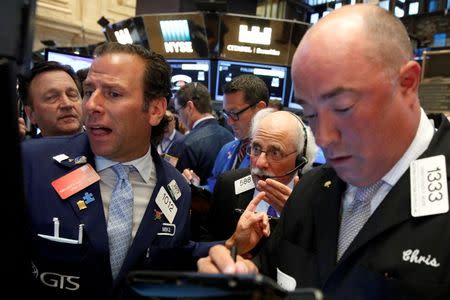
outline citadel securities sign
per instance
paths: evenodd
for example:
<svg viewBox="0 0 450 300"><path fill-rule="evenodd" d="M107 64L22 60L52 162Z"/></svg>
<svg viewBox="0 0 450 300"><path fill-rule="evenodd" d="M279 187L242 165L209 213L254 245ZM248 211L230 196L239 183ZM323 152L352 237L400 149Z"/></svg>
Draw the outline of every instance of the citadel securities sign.
<svg viewBox="0 0 450 300"><path fill-rule="evenodd" d="M262 32L260 31L260 27L258 26L252 26L250 31L249 29L248 31L248 25L240 25L239 28L239 42L244 43L260 44L265 45L270 45L271 43L272 28L268 27L264 27Z"/></svg>
<svg viewBox="0 0 450 300"><path fill-rule="evenodd" d="M220 35L220 42L219 57L225 60L248 61L246 62L264 63L278 65L289 65L289 54L293 24L293 21L289 20L261 18L250 16L231 14L225 14L220 17L220 24L221 28Z"/></svg>
<svg viewBox="0 0 450 300"><path fill-rule="evenodd" d="M272 28L268 27L264 27L262 32L259 26L252 26L250 31L247 25L239 25L239 36L238 41L242 43L254 44L267 45L271 45ZM228 44L227 46L227 50L230 51L259 54L264 55L280 56L281 52L275 49L267 49L259 47L253 46L249 46Z"/></svg>

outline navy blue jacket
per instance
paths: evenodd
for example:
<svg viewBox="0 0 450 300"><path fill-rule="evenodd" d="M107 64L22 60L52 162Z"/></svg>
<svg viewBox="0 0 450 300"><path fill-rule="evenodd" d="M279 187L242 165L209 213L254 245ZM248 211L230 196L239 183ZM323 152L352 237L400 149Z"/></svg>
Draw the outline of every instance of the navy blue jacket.
<svg viewBox="0 0 450 300"><path fill-rule="evenodd" d="M189 186L178 171L158 156L155 148L151 151L157 174L157 182L138 230L116 281L113 283L110 267L107 227L98 181L64 200L56 192L50 183L80 166L63 166L51 158L63 153L72 158L84 155L87 159L87 163L95 167L94 155L90 149L87 136L82 133L73 136L33 139L25 141L22 145L24 178L27 209L31 222L31 255L34 279L31 288L33 296L44 299L111 299L115 287L121 283L129 271L139 269L164 270L193 270L198 257L207 254L208 245L194 243L190 241L190 218L191 194ZM173 236L164 234L164 223L170 223L163 215L161 219L155 218L155 210L160 210L154 200L162 187L167 188L168 182L176 180L182 196L175 202L177 213L173 221L175 228ZM54 216L60 220L60 237L78 239L80 223L84 225L82 244L68 244L42 238L37 234L53 235L54 225L53 220ZM90 192L95 200L87 204L87 208L80 209L77 202Z"/></svg>
<svg viewBox="0 0 450 300"><path fill-rule="evenodd" d="M231 132L219 124L216 119L206 119L193 128L185 137L184 141L185 147L179 158L176 168L181 172L187 168L192 169L201 179L200 185L205 185L209 176L210 176L216 157L223 145L234 139Z"/></svg>

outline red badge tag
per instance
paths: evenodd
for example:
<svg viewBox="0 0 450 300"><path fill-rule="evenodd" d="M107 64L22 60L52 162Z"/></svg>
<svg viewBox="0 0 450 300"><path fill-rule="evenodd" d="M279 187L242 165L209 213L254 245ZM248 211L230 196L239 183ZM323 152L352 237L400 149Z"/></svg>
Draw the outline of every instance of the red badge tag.
<svg viewBox="0 0 450 300"><path fill-rule="evenodd" d="M100 180L100 177L90 164L85 164L79 168L53 181L51 184L62 199L65 199L94 183Z"/></svg>

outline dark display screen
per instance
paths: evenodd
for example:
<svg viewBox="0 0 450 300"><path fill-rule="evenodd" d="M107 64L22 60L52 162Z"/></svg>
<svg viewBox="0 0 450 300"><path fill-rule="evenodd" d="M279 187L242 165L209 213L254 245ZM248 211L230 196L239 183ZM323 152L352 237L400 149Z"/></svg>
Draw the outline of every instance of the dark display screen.
<svg viewBox="0 0 450 300"><path fill-rule="evenodd" d="M422 56L423 60L422 65L423 69L422 71L422 79L437 78L450 78L450 49L446 50L430 51L424 51Z"/></svg>
<svg viewBox="0 0 450 300"><path fill-rule="evenodd" d="M171 83L172 85L172 93L174 93L180 89L184 85L191 82L197 82L201 83L210 89L210 69L211 65L209 60L195 60L167 59L168 63L171 65L172 71Z"/></svg>
<svg viewBox="0 0 450 300"><path fill-rule="evenodd" d="M289 65L289 49L292 30L292 21L261 18L239 15L228 14L221 16L220 22L220 42L219 57L223 59L244 61L282 65Z"/></svg>
<svg viewBox="0 0 450 300"><path fill-rule="evenodd" d="M264 64L249 63L230 61L225 61L219 60L217 64L217 82L216 87L215 100L223 101L223 91L222 89L224 85L235 77L244 74L252 74L261 78L266 84L269 90L270 99L284 101L286 88L287 71L287 67Z"/></svg>
<svg viewBox="0 0 450 300"><path fill-rule="evenodd" d="M209 58L208 44L203 13L178 13L176 14L164 14L146 15L142 16L149 42L150 49L162 55L167 58L179 59L202 58Z"/></svg>
<svg viewBox="0 0 450 300"><path fill-rule="evenodd" d="M294 94L294 90L292 85L291 83L290 92L288 103L287 107L299 110L303 110L303 107L299 104L295 102Z"/></svg>

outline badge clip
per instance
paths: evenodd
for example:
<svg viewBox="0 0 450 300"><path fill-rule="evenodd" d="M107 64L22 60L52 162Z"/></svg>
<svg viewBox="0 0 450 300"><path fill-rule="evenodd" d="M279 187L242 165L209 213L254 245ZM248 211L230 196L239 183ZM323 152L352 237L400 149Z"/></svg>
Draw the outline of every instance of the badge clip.
<svg viewBox="0 0 450 300"><path fill-rule="evenodd" d="M59 229L60 223L58 218L54 216L53 220L54 226L54 235L52 236L50 235L38 234L38 236L42 237L42 238L56 242L72 244L82 244L83 236L83 230L84 224L79 224L78 236L78 240L74 239L63 238L59 236Z"/></svg>

